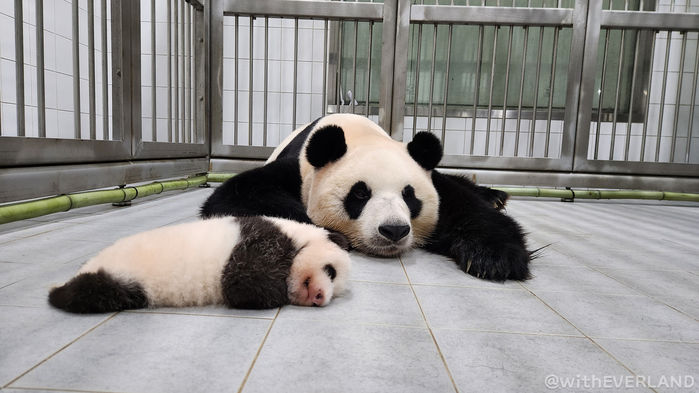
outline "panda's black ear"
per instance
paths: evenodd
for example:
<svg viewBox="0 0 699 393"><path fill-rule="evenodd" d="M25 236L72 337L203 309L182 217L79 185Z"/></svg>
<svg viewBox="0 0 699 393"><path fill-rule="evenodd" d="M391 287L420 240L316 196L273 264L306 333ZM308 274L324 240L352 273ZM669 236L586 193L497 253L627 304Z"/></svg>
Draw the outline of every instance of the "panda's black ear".
<svg viewBox="0 0 699 393"><path fill-rule="evenodd" d="M408 143L407 148L410 155L418 164L426 170L431 170L435 168L441 159L443 152L441 143L435 135L429 132L423 131L418 133L414 136L412 141Z"/></svg>
<svg viewBox="0 0 699 393"><path fill-rule="evenodd" d="M349 252L351 247L349 239L344 235L338 232L333 231L331 230L327 230L329 231L328 236L329 240L330 240L336 244L341 248Z"/></svg>
<svg viewBox="0 0 699 393"><path fill-rule="evenodd" d="M339 126L332 125L328 125L316 131L311 137L306 148L306 157L310 164L317 168L321 168L329 163L337 160L343 156L347 150L347 146L345 141L344 132Z"/></svg>

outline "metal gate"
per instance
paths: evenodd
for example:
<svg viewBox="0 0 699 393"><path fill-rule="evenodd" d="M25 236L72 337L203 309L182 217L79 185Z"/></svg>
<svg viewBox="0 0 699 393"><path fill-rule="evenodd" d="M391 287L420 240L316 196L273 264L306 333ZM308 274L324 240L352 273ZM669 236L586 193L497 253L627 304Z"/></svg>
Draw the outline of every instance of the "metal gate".
<svg viewBox="0 0 699 393"><path fill-rule="evenodd" d="M407 141L418 131L433 131L445 145L444 167L512 173L496 179L509 183L536 181L556 185L581 185L619 187L672 187L671 182L651 179L648 175L676 176L681 188L691 187L699 172L699 140L696 107L697 56L692 50L698 43L699 5L690 1L674 7L641 0L470 0L439 2L388 0L381 3L294 0L267 2L229 0L212 4L212 38L213 44L212 156L217 158L262 159L288 133L314 116L336 112L358 113L374 119L396 139ZM316 29L322 33L322 72L311 74L323 89L307 91L323 96L312 102L311 115L301 118L299 108L309 105L302 103L304 48L317 42L304 40L304 28ZM293 83L288 99L271 104L270 77L278 70ZM280 55L274 55L273 29L288 37ZM286 121L281 114L269 119L279 106L291 106ZM270 65L276 61L289 63L288 72ZM226 168L228 164L213 160L215 168ZM569 174L579 174L580 181L571 181ZM226 72L235 74L226 85ZM519 181L516 172L529 174ZM677 62L683 70L676 78Z"/></svg>

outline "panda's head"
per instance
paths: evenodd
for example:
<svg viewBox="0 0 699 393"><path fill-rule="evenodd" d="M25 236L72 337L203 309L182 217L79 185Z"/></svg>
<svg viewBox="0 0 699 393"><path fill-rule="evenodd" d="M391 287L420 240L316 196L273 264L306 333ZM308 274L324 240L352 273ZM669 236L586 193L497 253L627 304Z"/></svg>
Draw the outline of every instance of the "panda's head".
<svg viewBox="0 0 699 393"><path fill-rule="evenodd" d="M367 127L376 125L365 119L370 125L359 123L320 126L306 143L305 160L314 168L304 180L303 197L309 216L314 223L346 234L354 248L366 253L381 256L393 256L423 243L437 224L439 199L431 180L431 171L441 159L442 149L440 142L433 134L425 132L417 134L407 146L390 138L379 127L379 132L365 132ZM352 128L363 127L364 131Z"/></svg>

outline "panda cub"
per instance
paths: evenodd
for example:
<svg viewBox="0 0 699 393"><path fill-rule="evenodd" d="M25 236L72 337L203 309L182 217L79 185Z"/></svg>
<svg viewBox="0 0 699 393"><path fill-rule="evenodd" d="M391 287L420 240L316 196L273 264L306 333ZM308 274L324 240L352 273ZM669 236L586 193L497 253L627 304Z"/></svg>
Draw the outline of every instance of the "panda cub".
<svg viewBox="0 0 699 393"><path fill-rule="evenodd" d="M62 286L52 289L49 294L49 304L73 313L98 313L149 307L176 306L199 306L213 304L224 304L233 308L273 308L289 303L304 306L326 306L333 296L343 292L349 275L350 261L347 251L348 241L344 236L312 225L277 218L259 217L222 217L159 228L127 237L106 248L82 266L77 275Z"/></svg>

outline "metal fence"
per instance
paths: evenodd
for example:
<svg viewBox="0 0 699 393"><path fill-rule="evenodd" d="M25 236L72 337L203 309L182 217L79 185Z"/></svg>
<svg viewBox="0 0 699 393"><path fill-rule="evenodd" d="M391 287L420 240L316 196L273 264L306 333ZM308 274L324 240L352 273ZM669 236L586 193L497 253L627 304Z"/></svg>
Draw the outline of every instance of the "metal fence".
<svg viewBox="0 0 699 393"><path fill-rule="evenodd" d="M322 83L321 98L310 105L312 114L348 112L373 116L395 139L410 140L416 131L429 130L439 136L446 147L442 166L511 174L507 176L490 176L493 182L525 183L532 180L557 185L573 182L577 185L652 187L673 185L648 176L674 176L682 189L699 175L699 139L696 130L697 35L699 28L699 3L643 0L541 1L512 0L428 1L391 0L380 3L283 1L274 2L236 1L213 3L212 25L233 25L226 35L214 29L213 41L230 42L236 53L212 52L212 64L219 78L212 99L214 115L212 119L213 157L263 159L281 139L313 116L298 121L299 83L314 83L298 76L298 53L310 44L299 39L299 20L313 19L323 38L322 71L312 75ZM288 57L279 59L293 63L293 72L281 75L294 83L287 104L294 108L270 127L267 116L278 108L268 104L269 49L274 47L269 38L270 20L289 21ZM227 169L231 163L214 161L216 168ZM523 180L512 171L527 171ZM257 58L255 54L259 45L265 50ZM245 19L245 34L238 26ZM357 50L358 35L365 34ZM241 120L240 107L248 112ZM220 107L223 118L214 117ZM578 183L571 174L580 174ZM246 44L245 56L239 51Z"/></svg>
<svg viewBox="0 0 699 393"><path fill-rule="evenodd" d="M327 113L357 113L374 119L396 139L409 141L417 131L433 131L445 145L444 167L470 170L484 183L699 191L699 120L697 96L699 53L699 1L641 0L386 0L379 2L280 0L269 2L250 0L184 0L53 2L16 0L0 6L0 23L10 20L16 35L10 56L2 45L3 78L13 82L1 84L0 149L0 201L213 170L235 170L258 164L295 128ZM12 64L16 72L6 75L7 64Z"/></svg>

